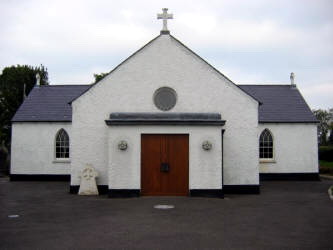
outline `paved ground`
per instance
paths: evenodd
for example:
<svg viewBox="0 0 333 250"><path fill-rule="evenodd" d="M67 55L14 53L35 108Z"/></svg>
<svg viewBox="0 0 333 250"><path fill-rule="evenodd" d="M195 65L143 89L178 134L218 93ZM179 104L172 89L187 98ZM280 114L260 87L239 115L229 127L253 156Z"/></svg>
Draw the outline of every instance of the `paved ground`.
<svg viewBox="0 0 333 250"><path fill-rule="evenodd" d="M333 249L333 201L329 200L327 192L328 187L333 185L333 180L324 180L320 182L262 182L262 195L227 195L226 199L204 198L149 198L109 199L105 196L93 197L85 197L67 194L69 184L58 182L8 182L5 178L0 178L0 249L94 249L98 248L113 249L242 249L261 249L290 248L295 249L314 248ZM157 204L174 204L176 209L168 210L157 210L152 207ZM19 218L7 218L13 214L19 214Z"/></svg>

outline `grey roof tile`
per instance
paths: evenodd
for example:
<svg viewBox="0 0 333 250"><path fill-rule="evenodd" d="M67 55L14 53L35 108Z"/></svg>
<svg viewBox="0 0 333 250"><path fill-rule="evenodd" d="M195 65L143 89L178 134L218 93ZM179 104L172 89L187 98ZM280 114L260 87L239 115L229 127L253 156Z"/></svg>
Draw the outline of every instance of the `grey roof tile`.
<svg viewBox="0 0 333 250"><path fill-rule="evenodd" d="M69 102L89 89L90 85L49 85L45 86L35 87L30 93L18 110L12 120L14 122L27 122L38 121L42 122L51 121L65 121L70 122L72 118L72 110ZM298 89L292 88L288 85L237 85L244 91L258 100L263 104L259 106L259 122L318 122L303 98Z"/></svg>
<svg viewBox="0 0 333 250"><path fill-rule="evenodd" d="M238 85L241 89L257 98L257 99L263 104L259 106L259 122L283 122L287 123L300 122L304 123L307 122L317 122L317 120L297 88L292 88L291 85Z"/></svg>
<svg viewBox="0 0 333 250"><path fill-rule="evenodd" d="M34 87L29 94L12 119L13 122L30 121L39 121L43 122L48 121L72 121L72 108L68 103L74 98L90 87L90 85L48 85L46 86Z"/></svg>

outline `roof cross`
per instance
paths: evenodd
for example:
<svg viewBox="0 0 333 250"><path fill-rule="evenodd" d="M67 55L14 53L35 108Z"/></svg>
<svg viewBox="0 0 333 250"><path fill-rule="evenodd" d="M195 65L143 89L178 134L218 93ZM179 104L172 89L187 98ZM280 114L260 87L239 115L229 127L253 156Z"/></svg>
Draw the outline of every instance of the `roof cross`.
<svg viewBox="0 0 333 250"><path fill-rule="evenodd" d="M161 14L157 14L157 19L163 19L163 29L161 30L161 34L168 34L170 33L168 29L167 28L167 20L169 19L173 19L173 14L171 14L167 13L168 9L169 8L163 8L163 13Z"/></svg>

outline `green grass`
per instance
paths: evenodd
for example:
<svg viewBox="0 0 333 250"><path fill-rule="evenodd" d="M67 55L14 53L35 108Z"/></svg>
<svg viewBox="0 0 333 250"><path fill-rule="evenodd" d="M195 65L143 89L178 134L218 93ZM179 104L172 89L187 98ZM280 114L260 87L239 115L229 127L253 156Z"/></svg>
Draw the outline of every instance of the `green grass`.
<svg viewBox="0 0 333 250"><path fill-rule="evenodd" d="M329 149L333 149L333 145L328 145L326 146L319 146L320 149L329 150Z"/></svg>
<svg viewBox="0 0 333 250"><path fill-rule="evenodd" d="M320 160L320 167L328 167L333 168L333 162L331 162Z"/></svg>
<svg viewBox="0 0 333 250"><path fill-rule="evenodd" d="M319 165L320 165L319 170L320 174L324 174L331 175L333 176L333 162L331 162L320 160Z"/></svg>

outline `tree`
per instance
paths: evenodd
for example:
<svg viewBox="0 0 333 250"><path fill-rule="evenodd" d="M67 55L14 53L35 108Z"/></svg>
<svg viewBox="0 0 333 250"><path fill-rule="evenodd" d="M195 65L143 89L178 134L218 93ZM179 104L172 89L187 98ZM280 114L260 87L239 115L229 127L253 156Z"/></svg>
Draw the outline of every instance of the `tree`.
<svg viewBox="0 0 333 250"><path fill-rule="evenodd" d="M317 109L319 110L313 110L313 112L318 120L319 121L318 130L318 140L320 145L327 145L327 136L330 126L330 122L332 118L332 113L329 112L325 110Z"/></svg>
<svg viewBox="0 0 333 250"><path fill-rule="evenodd" d="M93 83L96 83L101 80L107 75L110 73L101 73L99 74L94 74L95 82Z"/></svg>
<svg viewBox="0 0 333 250"><path fill-rule="evenodd" d="M4 68L0 76L0 144L3 140L7 148L9 148L10 142L11 120L17 110L23 101L25 95L28 95L31 90L34 86L36 82L36 74L39 73L41 78L40 81L41 85L48 85L48 73L46 68L42 65L36 67L25 65L18 65Z"/></svg>
<svg viewBox="0 0 333 250"><path fill-rule="evenodd" d="M329 126L330 134L328 139L328 143L331 145L333 145L333 108L331 108L330 110L329 108L330 117Z"/></svg>

